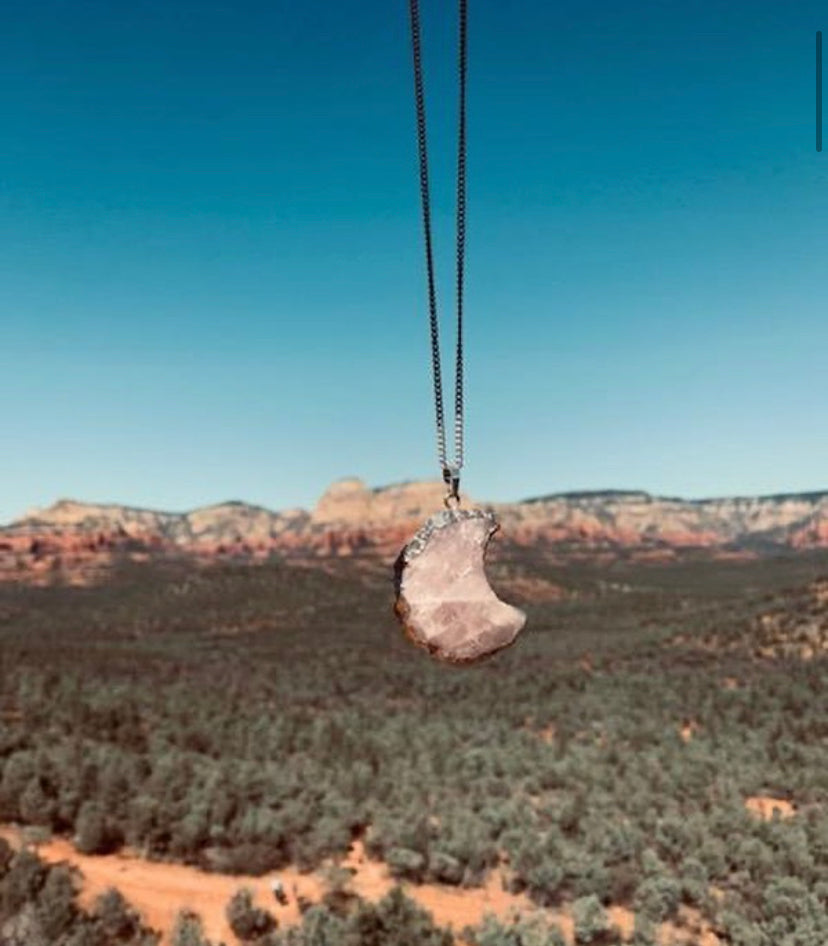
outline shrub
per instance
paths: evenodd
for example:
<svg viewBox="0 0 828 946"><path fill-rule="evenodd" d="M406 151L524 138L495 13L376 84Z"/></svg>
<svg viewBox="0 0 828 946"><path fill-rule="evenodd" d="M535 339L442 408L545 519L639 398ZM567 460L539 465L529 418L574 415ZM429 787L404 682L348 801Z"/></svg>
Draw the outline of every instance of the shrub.
<svg viewBox="0 0 828 946"><path fill-rule="evenodd" d="M721 918L720 924L723 930L727 935L729 942L736 946L764 946L768 941L758 926L745 918L729 911L724 911Z"/></svg>
<svg viewBox="0 0 828 946"><path fill-rule="evenodd" d="M8 871L14 856L14 852L11 846L5 838L0 837L0 879L2 879Z"/></svg>
<svg viewBox="0 0 828 946"><path fill-rule="evenodd" d="M679 903L681 892L681 887L678 881L664 873L648 877L639 885L635 899L635 906L649 918L656 921L662 921L674 915Z"/></svg>
<svg viewBox="0 0 828 946"><path fill-rule="evenodd" d="M358 898L349 888L353 877L352 871L342 866L334 865L323 871L323 881L326 889L322 901L324 905L330 911L338 916L343 917L351 912Z"/></svg>
<svg viewBox="0 0 828 946"><path fill-rule="evenodd" d="M708 898L708 879L706 867L697 858L689 857L683 861L680 881L682 898L689 903L697 906L703 904Z"/></svg>
<svg viewBox="0 0 828 946"><path fill-rule="evenodd" d="M140 924L138 916L129 906L120 891L110 887L97 897L93 906L92 915L97 921L100 928L108 940L124 940L132 938Z"/></svg>
<svg viewBox="0 0 828 946"><path fill-rule="evenodd" d="M170 939L171 946L212 946L211 942L205 937L201 920L199 916L190 910L182 910L177 916Z"/></svg>
<svg viewBox="0 0 828 946"><path fill-rule="evenodd" d="M92 801L85 801L80 809L75 826L76 830L75 843L78 850L85 854L99 854L106 853L111 847L112 840L108 830L104 813L99 803Z"/></svg>
<svg viewBox="0 0 828 946"><path fill-rule="evenodd" d="M243 941L253 940L265 935L276 927L276 920L269 912L254 905L252 892L247 888L242 888L233 895L226 908L226 915L228 923L234 934Z"/></svg>
<svg viewBox="0 0 828 946"><path fill-rule="evenodd" d="M463 865L454 857L441 851L435 851L429 856L428 871L432 879L445 884L458 885L462 881L464 872Z"/></svg>
<svg viewBox="0 0 828 946"><path fill-rule="evenodd" d="M214 869L223 873L237 873L261 876L273 870L279 870L285 866L287 859L283 850L261 843L246 843L233 847L216 850L213 860Z"/></svg>
<svg viewBox="0 0 828 946"><path fill-rule="evenodd" d="M542 906L551 906L559 901L565 878L565 872L563 866L558 861L546 859L527 867L523 867L516 872L519 880L526 884L532 900Z"/></svg>
<svg viewBox="0 0 828 946"><path fill-rule="evenodd" d="M722 875L727 870L727 864L726 849L723 841L718 838L708 837L702 844L698 851L698 857L705 867L710 878L713 879Z"/></svg>
<svg viewBox="0 0 828 946"><path fill-rule="evenodd" d="M41 928L48 942L55 943L72 927L77 913L75 902L76 889L70 868L65 865L58 865L50 869L38 896L36 911Z"/></svg>
<svg viewBox="0 0 828 946"><path fill-rule="evenodd" d="M619 904L626 904L632 902L638 883L638 875L634 865L630 863L619 863L610 868L610 897L613 902Z"/></svg>
<svg viewBox="0 0 828 946"><path fill-rule="evenodd" d="M587 897L594 894L600 901L607 902L610 898L612 887L612 874L604 865L593 861L587 865L582 865L574 879L573 886L575 897Z"/></svg>
<svg viewBox="0 0 828 946"><path fill-rule="evenodd" d="M346 931L345 924L342 919L323 906L313 906L304 913L301 927L288 929L284 934L276 933L271 934L274 946L332 946L343 943Z"/></svg>
<svg viewBox="0 0 828 946"><path fill-rule="evenodd" d="M635 918L632 942L634 946L658 946L659 941L658 936L658 930L656 924L648 917L640 913Z"/></svg>
<svg viewBox="0 0 828 946"><path fill-rule="evenodd" d="M48 869L35 855L27 851L21 851L13 858L0 890L0 916L7 918L14 916L24 905L35 900L46 879Z"/></svg>
<svg viewBox="0 0 828 946"><path fill-rule="evenodd" d="M610 927L609 919L598 897L593 895L576 899L572 908L576 943L588 944L601 942L609 931Z"/></svg>
<svg viewBox="0 0 828 946"><path fill-rule="evenodd" d="M478 928L467 927L462 931L463 938L473 946L566 946L566 941L558 926L550 926L543 917L527 917L513 918L511 922L502 921L491 914L487 914Z"/></svg>
<svg viewBox="0 0 828 946"><path fill-rule="evenodd" d="M0 819L7 821L17 820L21 817L19 806L20 799L35 774L33 755L28 752L17 752L9 757L2 770L2 779L0 779Z"/></svg>
<svg viewBox="0 0 828 946"><path fill-rule="evenodd" d="M28 824L50 827L52 823L54 808L54 802L45 794L39 777L32 777L20 797L18 805L21 819Z"/></svg>
<svg viewBox="0 0 828 946"><path fill-rule="evenodd" d="M406 848L392 847L387 854L387 863L392 876L412 880L416 882L421 882L424 876L426 860L422 854Z"/></svg>
<svg viewBox="0 0 828 946"><path fill-rule="evenodd" d="M348 920L341 946L416 946L452 946L453 938L449 932L436 927L430 915L407 897L399 887L395 887L375 905L363 902L357 911Z"/></svg>

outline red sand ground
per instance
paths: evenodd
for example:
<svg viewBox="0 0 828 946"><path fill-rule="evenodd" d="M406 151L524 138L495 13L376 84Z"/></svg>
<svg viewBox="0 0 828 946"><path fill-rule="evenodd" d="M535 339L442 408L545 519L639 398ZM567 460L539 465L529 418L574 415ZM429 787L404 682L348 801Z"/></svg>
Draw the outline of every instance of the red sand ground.
<svg viewBox="0 0 828 946"><path fill-rule="evenodd" d="M777 811L782 819L791 817L796 814L796 810L794 806L790 801L769 796L753 796L746 799L745 806L751 813L764 820L772 820L775 811Z"/></svg>
<svg viewBox="0 0 828 946"><path fill-rule="evenodd" d="M202 917L205 933L212 941L238 944L225 919L226 904L241 886L252 889L256 903L270 911L283 927L299 923L297 895L318 903L326 889L321 873L303 874L289 867L264 877L207 873L185 865L148 861L128 852L97 856L82 855L64 838L35 845L40 858L50 863L69 862L84 875L80 903L88 907L100 893L115 886L141 915L147 925L163 933L162 946L169 946L169 936L179 910L193 910ZM452 926L457 933L465 926L479 924L488 912L506 920L517 911L526 915L539 912L524 894L514 895L502 889L502 870L491 871L484 888L464 889L442 885L402 885L405 893L431 913L438 926ZM376 902L396 884L384 864L368 858L359 840L341 865L355 871L349 888L368 901ZM664 946L720 946L720 941L695 912L684 909L683 929L663 923L660 939ZM632 936L635 915L623 906L608 907L609 920L618 926L626 940ZM548 921L558 924L569 944L574 943L574 925L569 909L541 911ZM275 902L268 883L278 875L290 900L285 907ZM21 830L14 826L0 827L0 835L18 847L22 842Z"/></svg>

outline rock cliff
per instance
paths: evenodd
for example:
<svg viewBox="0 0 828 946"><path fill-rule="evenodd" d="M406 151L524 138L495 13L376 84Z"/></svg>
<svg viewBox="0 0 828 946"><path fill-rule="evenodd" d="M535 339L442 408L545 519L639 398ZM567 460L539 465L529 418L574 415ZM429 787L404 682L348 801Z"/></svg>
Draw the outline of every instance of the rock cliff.
<svg viewBox="0 0 828 946"><path fill-rule="evenodd" d="M416 482L371 489L356 478L333 483L311 512L299 509L276 511L234 500L181 513L60 500L48 508L33 510L0 529L0 578L48 581L57 574L79 583L90 579L119 559L144 560L153 556L188 556L207 561L229 556L261 561L273 555L294 559L358 556L377 559L391 559L424 519L442 507L443 483ZM669 558L688 548L726 555L828 547L828 493L694 500L657 497L641 492L608 491L550 495L515 503L478 503L464 495L464 506L482 505L496 514L503 528L493 549L529 548L554 557L625 553L644 558Z"/></svg>

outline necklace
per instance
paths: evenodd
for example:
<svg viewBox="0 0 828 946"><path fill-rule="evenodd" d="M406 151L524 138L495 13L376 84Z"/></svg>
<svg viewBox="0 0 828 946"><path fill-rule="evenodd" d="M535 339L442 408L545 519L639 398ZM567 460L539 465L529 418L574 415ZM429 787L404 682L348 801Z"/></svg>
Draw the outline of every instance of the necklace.
<svg viewBox="0 0 828 946"><path fill-rule="evenodd" d="M447 491L444 501L447 509L429 518L402 550L395 564L395 611L408 637L439 659L457 663L470 662L492 654L513 642L527 620L521 611L499 600L489 585L483 568L486 546L499 527L493 515L482 510L460 510L460 474L463 464L463 318L466 212L466 86L467 64L467 0L459 0L459 105L457 167L456 234L456 317L457 331L455 371L454 461L447 458L430 202L419 0L409 0L414 76L420 188L427 277L428 302L438 459Z"/></svg>

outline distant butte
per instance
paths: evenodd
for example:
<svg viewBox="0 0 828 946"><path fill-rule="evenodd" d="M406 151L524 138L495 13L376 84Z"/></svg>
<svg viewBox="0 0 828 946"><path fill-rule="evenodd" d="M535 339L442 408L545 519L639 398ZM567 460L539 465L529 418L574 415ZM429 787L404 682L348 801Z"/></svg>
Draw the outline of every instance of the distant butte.
<svg viewBox="0 0 828 946"><path fill-rule="evenodd" d="M443 483L415 482L372 488L353 478L333 483L310 512L300 509L276 511L234 500L181 513L61 499L48 508L36 509L0 529L0 580L32 580L43 583L59 576L76 583L86 582L118 560L142 561L161 556L190 557L203 561L233 558L260 562L274 556L287 560L363 557L390 563L425 519L442 508ZM511 549L531 550L548 558L631 555L640 559L668 560L691 549L718 556L749 556L828 547L828 492L691 500L653 496L641 491L610 490L553 494L514 503L477 503L465 495L464 508L479 506L496 514L502 528L492 548L493 558Z"/></svg>

